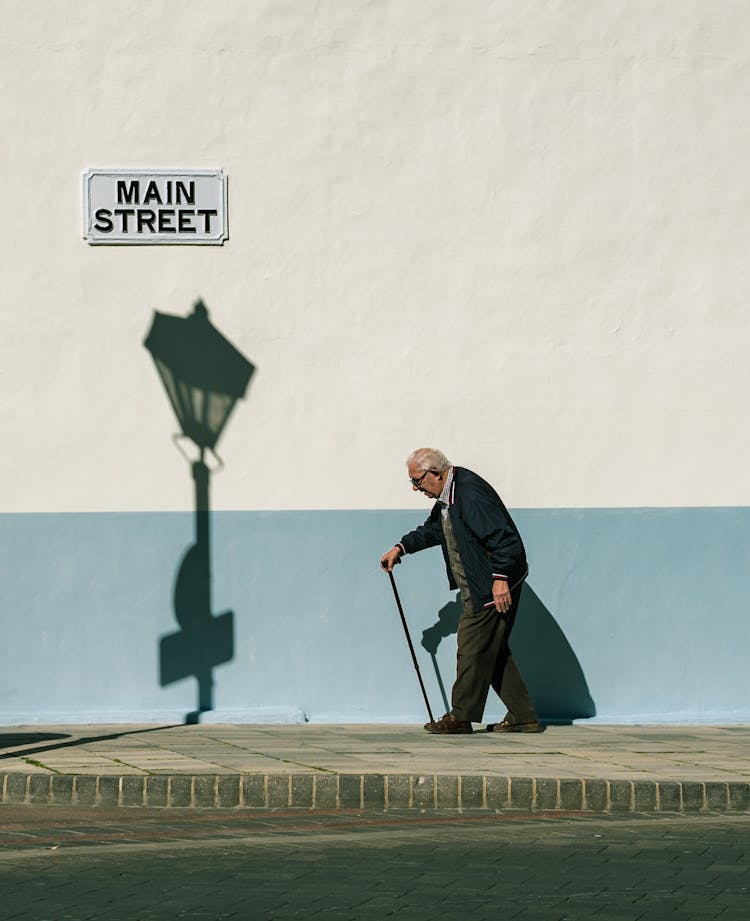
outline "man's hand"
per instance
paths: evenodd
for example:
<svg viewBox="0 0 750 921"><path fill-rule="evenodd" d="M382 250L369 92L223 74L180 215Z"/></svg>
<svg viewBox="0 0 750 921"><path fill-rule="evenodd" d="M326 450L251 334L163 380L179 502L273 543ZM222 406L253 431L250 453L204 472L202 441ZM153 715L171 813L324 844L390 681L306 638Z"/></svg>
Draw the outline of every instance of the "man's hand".
<svg viewBox="0 0 750 921"><path fill-rule="evenodd" d="M506 581L497 579L493 583L493 598L497 612L506 613L510 610L512 601L510 590Z"/></svg>
<svg viewBox="0 0 750 921"><path fill-rule="evenodd" d="M400 547L395 546L382 556L380 561L380 565L383 570L389 573L393 570L394 566L399 563L402 552Z"/></svg>

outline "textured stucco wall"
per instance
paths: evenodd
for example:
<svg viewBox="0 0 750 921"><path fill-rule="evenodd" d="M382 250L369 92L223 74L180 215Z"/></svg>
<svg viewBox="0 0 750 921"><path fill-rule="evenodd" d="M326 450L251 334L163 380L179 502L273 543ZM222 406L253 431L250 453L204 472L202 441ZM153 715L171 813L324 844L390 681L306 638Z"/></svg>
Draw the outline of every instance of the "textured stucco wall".
<svg viewBox="0 0 750 921"><path fill-rule="evenodd" d="M142 342L154 310L184 314L203 296L214 322L258 369L218 448L227 466L212 478L212 507L254 525L258 514L284 512L274 523L298 550L292 566L284 566L282 544L257 564L286 583L283 593L265 595L271 611L286 604L287 588L315 617L370 622L389 602L386 584L366 593L384 536L389 543L424 507L405 481L404 456L420 443L437 445L493 481L510 507L537 516L529 543L540 547L531 586L572 643L602 715L625 717L732 710L725 688L697 684L689 669L680 669L681 645L661 642L659 658L639 664L650 703L633 701L632 666L618 637L626 596L638 607L639 635L678 636L686 606L705 612L711 586L709 671L748 700L748 680L733 651L746 645L750 9L744 0L457 2L0 0L0 246L5 257L3 308L0 310L0 516L4 530L3 616L12 620L19 655L6 648L0 715L55 708L47 637L51 617L78 624L89 654L113 648L113 611L148 611L136 623L149 635L148 656L135 647L112 685L124 713L185 707L181 691L132 689L153 683L152 654L170 619L169 585L189 537L193 494L188 467L172 446L175 421ZM82 238L81 171L92 167L222 168L229 177L229 241L223 247L89 247ZM329 607L318 560L318 518L305 515L320 510L342 512L350 533L364 532L362 554L341 567L334 584L343 597L357 600ZM228 682L223 707L289 705L315 712L330 673L325 643L316 660L315 690L283 702ZM608 572L616 602L609 604L601 577L575 595L575 613L564 598L570 574L560 560L575 549L577 572ZM154 584L115 565L129 540L144 541L145 572L156 566ZM659 550L658 592L641 582L630 545ZM83 668L60 712L87 708L97 691ZM93 579L98 612L107 626L100 634L79 620L85 593ZM107 521L115 557L105 561L83 512ZM372 691L357 712L370 719L399 711ZM384 535L362 510L400 509ZM675 515L684 533L653 529L653 514ZM247 548L238 536L221 555L241 566ZM623 648L620 667L598 670L614 648ZM186 521L184 541L174 539L174 521ZM269 674L284 670L284 660L268 659Z"/></svg>
<svg viewBox="0 0 750 921"><path fill-rule="evenodd" d="M171 414L140 345L153 309L183 314L203 295L215 321L259 368L246 408L241 406L222 445L228 468L215 485L215 504L221 508L401 507L411 501L403 486L402 456L413 444L432 443L495 476L511 504L523 507L747 504L750 500L744 397L748 390L749 184L750 13L745 2L475 2L183 2L3 2L1 94L5 141L0 152L4 215L3 400L2 507L13 511L183 509L187 496L169 440ZM230 242L222 248L89 248L81 239L80 171L89 166L224 167L229 177Z"/></svg>

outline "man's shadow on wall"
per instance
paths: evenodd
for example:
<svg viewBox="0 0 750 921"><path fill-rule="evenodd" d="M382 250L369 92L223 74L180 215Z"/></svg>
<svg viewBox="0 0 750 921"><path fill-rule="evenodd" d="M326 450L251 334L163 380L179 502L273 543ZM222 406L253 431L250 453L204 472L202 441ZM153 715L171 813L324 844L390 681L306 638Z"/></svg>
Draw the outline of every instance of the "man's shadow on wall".
<svg viewBox="0 0 750 921"><path fill-rule="evenodd" d="M568 724L577 719L592 718L596 713L596 708L579 662L570 644L552 615L530 586L525 584L510 641L512 653L524 678L541 720L546 723ZM445 708L449 712L450 706L436 657L438 647L442 639L456 633L462 610L460 602L455 599L439 610L437 622L423 632L422 645L430 654Z"/></svg>

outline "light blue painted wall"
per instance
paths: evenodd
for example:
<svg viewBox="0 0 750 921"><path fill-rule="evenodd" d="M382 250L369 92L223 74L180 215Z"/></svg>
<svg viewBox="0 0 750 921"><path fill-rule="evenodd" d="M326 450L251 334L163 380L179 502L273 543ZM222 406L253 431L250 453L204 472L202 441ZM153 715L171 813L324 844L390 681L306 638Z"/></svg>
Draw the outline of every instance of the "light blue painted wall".
<svg viewBox="0 0 750 921"><path fill-rule="evenodd" d="M547 716L587 715L604 722L743 721L750 719L750 671L747 666L750 571L750 508L700 508L696 509L517 510L514 515L527 544L531 566L529 588L515 632L515 649ZM378 570L379 555L425 516L411 511L311 511L303 512L221 512L212 514L212 612L234 611L233 660L214 669L214 720L424 721L424 708L387 577ZM162 688L159 681L159 641L177 630L172 597L180 561L193 540L194 519L190 513L22 514L0 516L2 559L3 664L0 673L0 723L182 720L197 703L196 680L189 678ZM434 662L419 640L454 596L447 587L438 550L407 558L395 574L435 715L444 712L436 667L448 693L453 674L455 637L442 637ZM487 719L502 715L498 701L489 700ZM594 707L585 710L586 690Z"/></svg>

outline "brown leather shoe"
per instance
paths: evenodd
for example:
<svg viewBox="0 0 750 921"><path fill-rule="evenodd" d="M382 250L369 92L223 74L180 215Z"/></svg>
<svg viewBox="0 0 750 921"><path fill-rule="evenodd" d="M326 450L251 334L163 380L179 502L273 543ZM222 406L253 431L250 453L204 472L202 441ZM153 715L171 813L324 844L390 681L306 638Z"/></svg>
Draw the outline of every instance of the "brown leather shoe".
<svg viewBox="0 0 750 921"><path fill-rule="evenodd" d="M501 722L488 724L486 728L486 732L510 732L533 733L545 732L546 727L538 721L523 723L515 723L505 718Z"/></svg>
<svg viewBox="0 0 750 921"><path fill-rule="evenodd" d="M441 719L424 724L424 729L430 733L441 734L469 734L473 732L472 724L468 721L457 720L452 713L447 713Z"/></svg>

